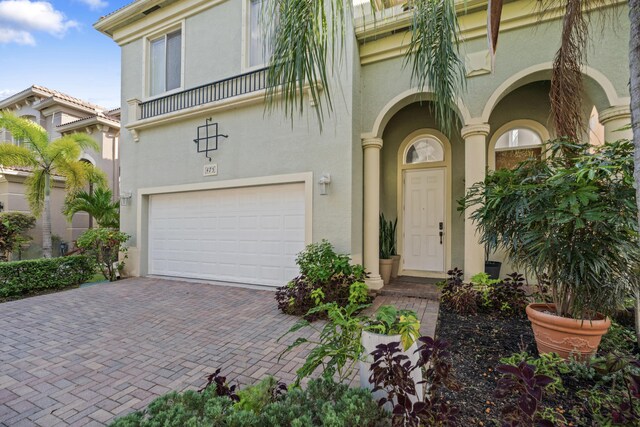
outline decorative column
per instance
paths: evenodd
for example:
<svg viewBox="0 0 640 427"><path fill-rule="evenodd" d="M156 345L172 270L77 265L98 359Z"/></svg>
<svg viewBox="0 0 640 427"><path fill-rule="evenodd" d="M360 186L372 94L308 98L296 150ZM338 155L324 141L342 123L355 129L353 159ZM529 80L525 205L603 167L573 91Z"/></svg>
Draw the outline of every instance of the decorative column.
<svg viewBox="0 0 640 427"><path fill-rule="evenodd" d="M613 142L622 139L633 139L632 130L630 126L628 130L621 131L619 129L629 126L631 122L631 117L630 108L627 104L622 106L614 106L599 112L599 121L604 127L604 132L605 142Z"/></svg>
<svg viewBox="0 0 640 427"><path fill-rule="evenodd" d="M374 291L383 288L383 282L379 272L379 225L380 203L380 151L383 145L383 140L380 138L366 138L362 141L364 153L364 204L363 227L364 239L363 256L364 266L370 277L366 281L367 286Z"/></svg>
<svg viewBox="0 0 640 427"><path fill-rule="evenodd" d="M461 135L465 142L465 193L474 184L484 180L486 176L487 160L487 149L486 138L490 130L490 126L485 123L481 124L469 125L461 128ZM465 236L464 265L465 279L468 279L475 274L484 271L485 254L483 245L479 243L480 237L475 226L470 217L472 211L468 209L465 213Z"/></svg>

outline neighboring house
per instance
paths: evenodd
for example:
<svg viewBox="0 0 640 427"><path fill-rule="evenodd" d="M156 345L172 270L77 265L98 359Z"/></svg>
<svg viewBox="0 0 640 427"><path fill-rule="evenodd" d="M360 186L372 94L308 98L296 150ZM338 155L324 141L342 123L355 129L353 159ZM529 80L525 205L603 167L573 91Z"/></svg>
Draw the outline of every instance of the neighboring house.
<svg viewBox="0 0 640 427"><path fill-rule="evenodd" d="M460 123L448 137L439 130L429 106L430 94L411 86L410 71L402 67L412 14L396 6L374 20L370 13L356 17L342 62L333 75L333 109L320 133L313 104L307 100L304 115L290 122L281 111L264 113L264 53L257 16L261 0L139 0L99 20L94 26L122 46L123 152L121 186L131 203L121 209L121 229L132 235L128 264L130 274L180 277L281 286L296 274L295 255L306 243L326 239L371 271L370 287L381 288L378 265L378 215L398 219L398 248L402 258L400 274L438 278L457 265L470 275L483 270L485 255L474 226L455 209L467 186L484 179L487 169L512 166L520 159L540 153L540 142L549 138L549 92L552 60L560 42L562 9L552 7L542 18L535 13L538 2L519 0L506 3L495 67L491 66L486 39L486 1L460 3L460 19L468 80L467 90L454 107ZM585 68L585 121L595 108L607 140L626 136L612 132L630 121L628 87L628 24L625 1L613 0L608 7L607 27L616 31L594 31ZM202 151L208 129L209 139L211 162ZM601 13L599 3L594 2L592 21Z"/></svg>
<svg viewBox="0 0 640 427"><path fill-rule="evenodd" d="M69 133L80 132L88 133L96 140L102 151L97 153L89 149L81 155L81 160L86 161L103 170L107 177L109 186L114 190L114 198L119 198L119 155L118 150L120 126L120 108L110 110L50 89L34 85L27 89L0 101L0 110L8 110L19 116L27 118L39 124L47 130L51 139L55 139ZM52 234L73 248L73 243L82 232L92 226L92 219L85 213L77 213L70 224L62 213L65 195L63 177L53 177L51 200L52 206ZM28 168L4 167L0 171L0 203L3 211L30 211L25 195L24 181L30 172ZM29 257L41 256L42 239L41 220L39 219L32 233L34 240L31 247L22 257ZM0 128L0 142L10 142L20 144L8 131ZM59 251L59 244L54 243L54 254Z"/></svg>

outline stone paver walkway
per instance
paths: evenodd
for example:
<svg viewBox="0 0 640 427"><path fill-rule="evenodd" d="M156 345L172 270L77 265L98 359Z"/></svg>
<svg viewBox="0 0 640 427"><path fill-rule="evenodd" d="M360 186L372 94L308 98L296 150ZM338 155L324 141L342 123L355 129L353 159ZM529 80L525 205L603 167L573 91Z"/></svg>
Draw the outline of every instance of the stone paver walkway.
<svg viewBox="0 0 640 427"><path fill-rule="evenodd" d="M0 304L0 426L104 425L116 417L146 406L153 398L168 391L202 387L207 375L220 366L229 379L244 385L253 383L269 373L286 382L292 382L307 350L302 347L277 359L290 340L277 341L298 319L278 312L273 292L148 278L142 278L78 289ZM433 301L383 295L376 299L375 305L388 304L416 310L423 319L423 333L433 335L439 306Z"/></svg>

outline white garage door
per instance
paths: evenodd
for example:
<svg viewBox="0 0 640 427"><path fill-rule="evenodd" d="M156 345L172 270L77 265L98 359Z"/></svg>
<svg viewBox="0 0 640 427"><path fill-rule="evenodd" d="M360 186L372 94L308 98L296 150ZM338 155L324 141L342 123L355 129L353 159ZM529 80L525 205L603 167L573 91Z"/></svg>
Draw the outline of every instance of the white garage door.
<svg viewBox="0 0 640 427"><path fill-rule="evenodd" d="M304 248L305 234L305 224L304 183L262 186L152 195L149 202L149 273L156 275L225 281L274 286L281 286L299 273L294 261L296 254Z"/></svg>

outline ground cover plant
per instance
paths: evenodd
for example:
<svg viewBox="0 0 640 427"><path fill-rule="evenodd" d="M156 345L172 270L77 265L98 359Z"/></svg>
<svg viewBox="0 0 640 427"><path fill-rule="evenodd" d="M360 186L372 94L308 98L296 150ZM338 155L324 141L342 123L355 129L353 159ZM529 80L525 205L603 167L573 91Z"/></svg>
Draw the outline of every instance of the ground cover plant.
<svg viewBox="0 0 640 427"><path fill-rule="evenodd" d="M441 301L442 307L446 308L460 314L474 315L480 312L503 316L524 316L528 297L524 289L525 283L524 277L518 273L512 273L499 280L491 280L486 273L480 273L473 276L468 284L463 281L463 273L460 269L454 268L448 272L448 277L444 282L442 286Z"/></svg>
<svg viewBox="0 0 640 427"><path fill-rule="evenodd" d="M272 377L267 377L258 383L242 390L228 384L218 369L209 379L207 386L199 391L171 392L156 399L144 410L135 412L112 422L111 427L137 427L232 426L236 427L291 426L305 427L320 426L343 427L355 426L372 427L385 427L391 425L391 417L374 402L368 390L352 388L326 377L311 380L306 389L296 388L289 389Z"/></svg>
<svg viewBox="0 0 640 427"><path fill-rule="evenodd" d="M278 308L287 314L303 316L310 320L321 317L325 311L321 310L310 312L312 308L322 304L334 302L340 306L347 306L350 302L357 303L365 303L369 301L368 290L364 282L366 275L362 265L352 265L348 255L336 253L332 245L327 240L309 245L295 259L300 271L300 275L291 280L286 286L277 289L275 298L278 304Z"/></svg>
<svg viewBox="0 0 640 427"><path fill-rule="evenodd" d="M441 304L436 335L438 339L453 343L449 348L456 378L460 385L459 391L446 390L446 397L460 409L457 418L460 425L577 426L639 426L640 398L638 394L638 357L640 353L632 328L615 323L608 334L604 335L598 355L587 362L565 361L555 354L538 355L530 324L523 315L505 316L496 310L480 310L482 299L476 295L471 300L477 303L475 312L471 313L467 310L457 310L457 305ZM462 286L462 274L458 270L450 279L455 281L456 286ZM532 379L537 376L545 377L539 382Z"/></svg>
<svg viewBox="0 0 640 427"><path fill-rule="evenodd" d="M0 263L0 299L14 299L37 293L55 291L71 287L76 287L85 282L92 276L94 271L92 264L86 256L71 256L62 258L42 259L20 261Z"/></svg>

